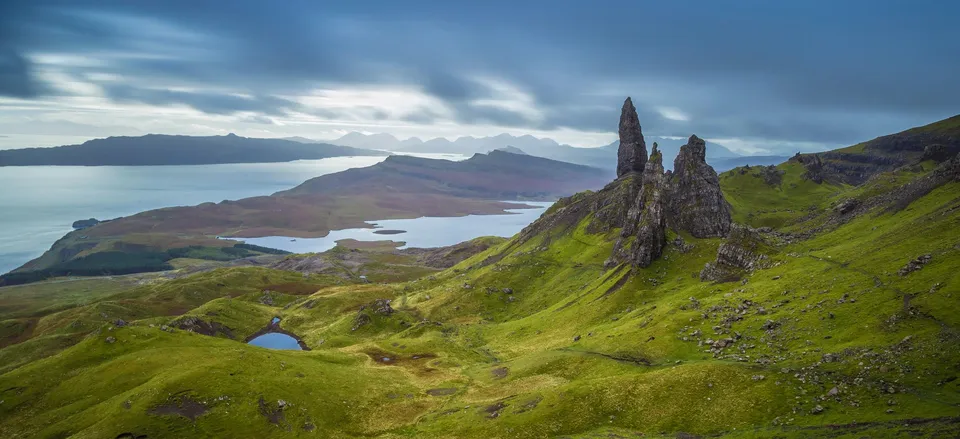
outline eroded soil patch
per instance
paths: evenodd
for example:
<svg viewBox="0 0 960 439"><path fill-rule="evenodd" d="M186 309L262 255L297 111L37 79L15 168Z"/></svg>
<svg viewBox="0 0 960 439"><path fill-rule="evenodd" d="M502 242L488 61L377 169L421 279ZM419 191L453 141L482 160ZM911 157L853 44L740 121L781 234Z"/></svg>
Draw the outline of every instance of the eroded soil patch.
<svg viewBox="0 0 960 439"><path fill-rule="evenodd" d="M199 417L209 411L209 407L187 395L174 395L168 401L153 408L148 411L149 414L165 416L181 416L194 421Z"/></svg>
<svg viewBox="0 0 960 439"><path fill-rule="evenodd" d="M507 407L506 403L502 401L493 404L488 406L483 409L483 412L486 413L486 417L492 419L499 417L503 409Z"/></svg>
<svg viewBox="0 0 960 439"><path fill-rule="evenodd" d="M230 339L234 339L235 337L232 329L218 322L208 322L196 317L184 317L173 322L172 326L176 327L183 330L187 330L204 335L211 336L216 336L217 334L221 334Z"/></svg>
<svg viewBox="0 0 960 439"><path fill-rule="evenodd" d="M272 424L277 425L287 425L284 412L284 405L279 402L275 405L267 403L264 397L261 395L258 400L258 411L263 416Z"/></svg>
<svg viewBox="0 0 960 439"><path fill-rule="evenodd" d="M438 369L428 366L429 361L438 357L432 353L420 353L401 355L394 354L378 350L368 350L363 353L368 355L377 365L398 366L406 368L419 375L423 375L435 372Z"/></svg>

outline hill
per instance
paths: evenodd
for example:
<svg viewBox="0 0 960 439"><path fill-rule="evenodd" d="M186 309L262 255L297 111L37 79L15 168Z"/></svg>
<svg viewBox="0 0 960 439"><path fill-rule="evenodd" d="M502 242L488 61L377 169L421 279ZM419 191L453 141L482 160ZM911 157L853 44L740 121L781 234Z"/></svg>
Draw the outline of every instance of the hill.
<svg viewBox="0 0 960 439"><path fill-rule="evenodd" d="M234 135L200 137L150 134L138 137L112 137L87 141L82 144L47 148L35 148L4 150L0 151L0 166L39 166L44 165L109 166L190 165L237 163L277 162L347 156L386 155L381 152L327 144L307 144L290 140L247 138Z"/></svg>
<svg viewBox="0 0 960 439"><path fill-rule="evenodd" d="M926 160L943 161L960 153L960 114L953 117L924 126L881 137L842 149L817 154L799 154L793 159L806 164L814 178L860 185L876 173L893 170L906 165Z"/></svg>
<svg viewBox="0 0 960 439"><path fill-rule="evenodd" d="M802 161L792 160L773 167L742 167L718 174L705 162L705 142L692 135L675 158L673 172L664 172L661 151L646 145L631 105L623 106L616 179L598 191L586 191L558 201L542 217L510 240L463 246L481 251L442 271L424 269L408 254L339 249L320 256L289 255L272 267L223 268L173 280L157 280L49 314L33 303L0 316L10 344L1 349L0 433L5 437L402 437L445 438L456 437L839 438L956 437L960 432L960 354L955 347L960 343L960 156L914 161L893 170L878 170L860 184L816 178ZM243 342L271 326L295 335L310 351L267 350ZM0 290L0 297L51 298L27 287ZM387 267L417 267L391 279L377 276ZM375 280L364 284L360 272Z"/></svg>
<svg viewBox="0 0 960 439"><path fill-rule="evenodd" d="M222 236L250 238L264 236L321 237L333 230L368 227L367 220L503 213L505 209L518 207L504 200L552 200L584 189L599 187L610 178L606 171L540 158L495 151L458 162L392 155L381 163L365 168L356 168L311 179L292 189L268 196L183 207L164 208L103 222L67 234L42 255L0 279L0 283L22 283L52 276L111 274L166 270L172 253L188 251L202 255L220 255L234 243L216 238ZM237 254L235 259L248 256Z"/></svg>
<svg viewBox="0 0 960 439"><path fill-rule="evenodd" d="M583 189L601 187L612 175L604 170L526 155L494 150L487 154L475 154L469 159L460 162L395 155L388 157L385 161L370 167L352 169L311 179L292 189L275 194L282 196L317 194L356 194L383 190L408 193L440 193L462 197L509 200L518 199L543 200L571 194Z"/></svg>
<svg viewBox="0 0 960 439"><path fill-rule="evenodd" d="M497 151L501 151L515 154L524 155L529 155L521 149L516 147L510 146L508 146L510 145L495 149Z"/></svg>

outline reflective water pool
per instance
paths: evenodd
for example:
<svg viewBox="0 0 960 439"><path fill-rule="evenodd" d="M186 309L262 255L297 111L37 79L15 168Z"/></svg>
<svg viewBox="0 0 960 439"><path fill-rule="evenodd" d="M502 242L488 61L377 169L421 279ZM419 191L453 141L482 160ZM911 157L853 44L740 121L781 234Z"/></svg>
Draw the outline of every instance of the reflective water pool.
<svg viewBox="0 0 960 439"><path fill-rule="evenodd" d="M302 350L302 349L297 340L293 337L289 335L281 333L266 333L251 340L247 343L253 345L271 349L290 350Z"/></svg>

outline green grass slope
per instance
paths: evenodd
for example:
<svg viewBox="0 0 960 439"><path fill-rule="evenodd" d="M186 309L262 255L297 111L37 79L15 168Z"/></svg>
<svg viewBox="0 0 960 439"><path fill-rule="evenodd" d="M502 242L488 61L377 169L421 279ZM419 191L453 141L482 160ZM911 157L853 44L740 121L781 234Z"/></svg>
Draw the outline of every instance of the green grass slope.
<svg viewBox="0 0 960 439"><path fill-rule="evenodd" d="M6 368L0 378L0 434L4 437L385 437L389 438L694 437L956 437L960 430L960 182L953 181L903 199L900 190L935 173L931 164L879 174L861 187L804 181L799 163L785 163L779 182L767 183L761 175L733 170L720 179L738 222L771 228L765 268L750 271L740 283L701 282L698 272L714 259L723 240L670 236L663 256L645 269L603 266L620 231L603 226L605 212L552 222L591 197L581 194L550 209L538 226L440 272L360 283L333 275L311 275L258 268L229 268L135 288L39 318L32 339L0 349L4 364L29 349L48 352ZM275 317L311 349L307 351L273 351L241 343ZM185 317L232 330L207 336L177 326ZM854 213L838 214L838 207L851 198L860 203ZM918 270L901 270L923 254L931 257ZM130 321L122 328L103 319L101 313ZM69 348L56 337L74 337L81 341ZM381 255L371 263L390 262Z"/></svg>

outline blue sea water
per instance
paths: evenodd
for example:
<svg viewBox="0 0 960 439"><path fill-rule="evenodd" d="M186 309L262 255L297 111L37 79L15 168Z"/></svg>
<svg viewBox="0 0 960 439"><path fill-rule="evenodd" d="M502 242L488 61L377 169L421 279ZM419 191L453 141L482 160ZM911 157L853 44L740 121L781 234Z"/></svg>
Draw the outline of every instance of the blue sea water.
<svg viewBox="0 0 960 439"><path fill-rule="evenodd" d="M369 166L381 161L385 157L341 157L326 159L270 163L180 166L100 167L58 166L0 167L0 274L14 269L43 253L57 240L71 230L73 221L89 218L109 219L163 207L184 206L264 195L291 188L310 178L351 168ZM450 245L481 236L512 236L538 217L551 203L525 203L535 205L536 209L517 209L506 215L473 215L462 217L372 221L379 229L402 230L406 233L391 235L373 234L374 229L351 229L331 232L326 238L300 239L273 237L244 239L250 243L297 252L320 252L335 246L337 240L349 238L367 241L384 240L405 241L408 247L433 247ZM445 154L412 154L424 157L463 160L464 156Z"/></svg>
<svg viewBox="0 0 960 439"><path fill-rule="evenodd" d="M264 195L291 188L310 178L351 168L369 166L381 161L385 157L340 157L318 160L306 160L282 163L267 163L179 166L122 166L100 167L56 166L0 167L0 273L5 273L40 255L71 229L73 221L94 217L101 220L125 216L152 209L175 206L184 206Z"/></svg>

